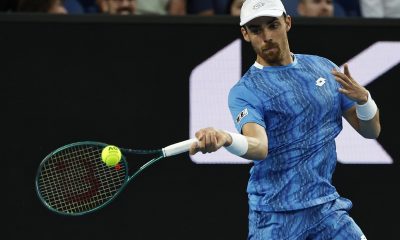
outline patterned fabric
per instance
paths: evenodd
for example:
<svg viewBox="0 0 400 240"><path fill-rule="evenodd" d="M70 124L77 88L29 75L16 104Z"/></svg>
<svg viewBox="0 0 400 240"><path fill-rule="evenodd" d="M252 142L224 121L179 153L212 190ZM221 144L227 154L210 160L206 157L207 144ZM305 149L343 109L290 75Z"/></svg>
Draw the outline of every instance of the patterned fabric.
<svg viewBox="0 0 400 240"><path fill-rule="evenodd" d="M229 94L229 105L236 128L240 133L244 124L251 122L257 123L265 128L268 138L268 157L262 161L255 161L250 173L250 177L247 189L250 209L260 211L285 211L305 208L330 201L339 197L335 187L331 183L332 175L336 165L336 155L335 138L342 129L342 113L354 105L352 101L338 91L339 85L331 74L331 70L338 67L329 60L318 56L295 54L293 63L286 66L270 67L261 67L254 64L236 85L231 90Z"/></svg>
<svg viewBox="0 0 400 240"><path fill-rule="evenodd" d="M351 201L343 198L338 199L316 206L307 209L285 212L270 213L266 212L261 212L250 210L249 215L249 231L248 240L326 240L330 239L341 240L367 240L359 227L349 215L348 212L352 205Z"/></svg>

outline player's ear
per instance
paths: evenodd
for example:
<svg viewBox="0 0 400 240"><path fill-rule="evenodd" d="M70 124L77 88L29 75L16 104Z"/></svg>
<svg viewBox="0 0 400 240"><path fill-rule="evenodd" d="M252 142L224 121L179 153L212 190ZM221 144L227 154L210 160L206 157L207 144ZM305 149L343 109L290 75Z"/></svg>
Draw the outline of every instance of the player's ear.
<svg viewBox="0 0 400 240"><path fill-rule="evenodd" d="M245 41L250 42L249 35L247 30L245 26L241 27L241 32Z"/></svg>
<svg viewBox="0 0 400 240"><path fill-rule="evenodd" d="M291 16L287 15L285 19L286 27L286 32L288 32L291 28Z"/></svg>

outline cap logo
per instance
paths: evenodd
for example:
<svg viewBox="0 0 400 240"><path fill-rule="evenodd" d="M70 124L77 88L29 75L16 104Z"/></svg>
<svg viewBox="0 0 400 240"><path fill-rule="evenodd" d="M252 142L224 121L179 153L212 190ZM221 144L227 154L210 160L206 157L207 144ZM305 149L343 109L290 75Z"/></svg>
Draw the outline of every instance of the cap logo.
<svg viewBox="0 0 400 240"><path fill-rule="evenodd" d="M262 7L263 5L264 7L264 3L263 2L260 2L256 3L253 7L254 10L256 10Z"/></svg>

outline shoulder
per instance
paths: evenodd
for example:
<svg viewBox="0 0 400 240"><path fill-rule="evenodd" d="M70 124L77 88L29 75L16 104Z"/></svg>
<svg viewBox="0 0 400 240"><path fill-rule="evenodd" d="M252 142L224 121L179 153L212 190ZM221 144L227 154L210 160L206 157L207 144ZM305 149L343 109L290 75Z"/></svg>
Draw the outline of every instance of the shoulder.
<svg viewBox="0 0 400 240"><path fill-rule="evenodd" d="M232 86L229 92L229 97L230 99L237 98L241 98L246 96L252 93L254 93L256 87L254 83L255 79L256 77L257 79L258 72L256 68L255 70L252 66L240 79L237 83Z"/></svg>
<svg viewBox="0 0 400 240"><path fill-rule="evenodd" d="M334 62L327 58L322 56L309 54L295 54L295 56L299 62L308 62L314 64L312 63L317 63L330 66L333 67L337 67L337 66Z"/></svg>
<svg viewBox="0 0 400 240"><path fill-rule="evenodd" d="M235 96L239 96L243 94L244 92L248 92L249 90L248 82L243 76L236 84L232 86L229 92L229 96L230 98Z"/></svg>
<svg viewBox="0 0 400 240"><path fill-rule="evenodd" d="M306 60L323 61L331 61L327 58L322 56L309 54L294 54L298 60Z"/></svg>
<svg viewBox="0 0 400 240"><path fill-rule="evenodd" d="M253 66L248 69L248 70L240 79L235 85L233 85L230 91L233 92L240 90L244 91L246 90L250 90L255 87L254 84L254 80L259 77L258 76L260 73L257 68L256 68Z"/></svg>

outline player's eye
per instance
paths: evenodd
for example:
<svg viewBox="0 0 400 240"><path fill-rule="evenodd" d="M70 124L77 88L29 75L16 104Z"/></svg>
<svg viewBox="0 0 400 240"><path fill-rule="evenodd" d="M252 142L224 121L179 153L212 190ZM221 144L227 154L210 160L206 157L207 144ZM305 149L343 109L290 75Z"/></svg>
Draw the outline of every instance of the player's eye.
<svg viewBox="0 0 400 240"><path fill-rule="evenodd" d="M279 28L280 24L280 22L279 21L275 21L270 24L269 25L270 30L271 29L275 29Z"/></svg>
<svg viewBox="0 0 400 240"><path fill-rule="evenodd" d="M261 28L256 26L252 26L248 27L249 31L254 34L259 34L261 32Z"/></svg>

